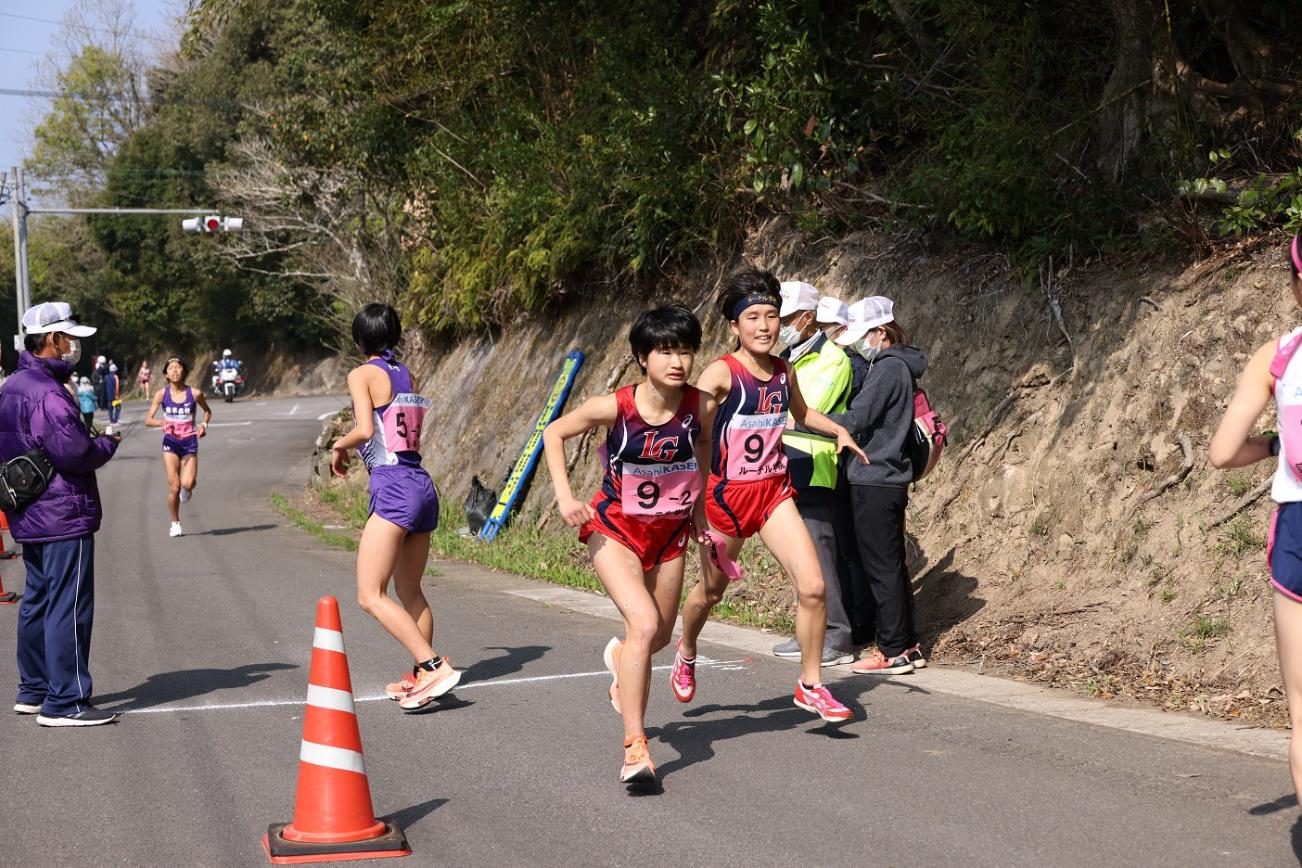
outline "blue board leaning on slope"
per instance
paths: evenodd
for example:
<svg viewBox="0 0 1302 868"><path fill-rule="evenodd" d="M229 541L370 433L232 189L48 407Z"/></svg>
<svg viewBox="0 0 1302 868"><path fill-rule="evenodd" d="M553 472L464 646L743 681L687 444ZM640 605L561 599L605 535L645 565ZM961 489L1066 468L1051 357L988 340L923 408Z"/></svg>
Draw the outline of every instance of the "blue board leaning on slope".
<svg viewBox="0 0 1302 868"><path fill-rule="evenodd" d="M522 451L504 485L499 499L479 533L480 540L492 541L505 524L525 485L535 468L542 448L542 436L544 428L560 414L571 390L575 378L585 359L584 352L571 350L566 356L555 384Z"/></svg>

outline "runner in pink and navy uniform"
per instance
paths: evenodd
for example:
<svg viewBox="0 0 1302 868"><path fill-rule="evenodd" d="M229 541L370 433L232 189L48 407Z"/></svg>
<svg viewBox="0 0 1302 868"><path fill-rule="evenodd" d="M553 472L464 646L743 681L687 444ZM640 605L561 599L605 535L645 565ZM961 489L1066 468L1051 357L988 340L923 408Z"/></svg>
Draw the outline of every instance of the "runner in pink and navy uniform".
<svg viewBox="0 0 1302 868"><path fill-rule="evenodd" d="M625 639L611 638L603 655L612 678L608 697L624 723L624 759L619 780L629 784L648 784L656 779L644 726L652 655L668 643L676 617L683 579L684 553L689 541L699 536L693 525L702 521L700 506L703 480L697 453L708 455L708 431L703 438L703 403L700 391L687 384L701 340L701 327L693 312L678 303L642 313L630 332L631 353L645 374L644 381L592 399L551 423L544 431L544 448L561 515L587 545L598 577L625 621ZM565 441L601 427L608 431L601 453L604 472L601 487L589 505L576 498L571 489L564 448Z"/></svg>
<svg viewBox="0 0 1302 868"><path fill-rule="evenodd" d="M164 373L167 384L156 392L145 420L146 427L161 427L163 431L162 451L169 487L168 504L171 521L169 536L178 537L184 535L180 519L180 504L188 502L197 483L198 454L198 440L205 436L212 413L204 396L184 382L190 370L188 364L180 357L172 357L165 362ZM203 409L204 419L196 426L195 421L196 407ZM156 417L160 409L164 412L161 420Z"/></svg>
<svg viewBox="0 0 1302 868"><path fill-rule="evenodd" d="M370 512L358 547L357 574L359 604L413 655L411 673L388 685L385 693L405 710L420 708L455 687L462 674L453 668L448 658L439 656L432 647L433 616L419 584L428 558L431 531L438 527L439 501L433 482L421 465L420 444L422 427L432 402L419 394L408 369L395 358L402 331L397 313L390 305L374 303L363 308L354 319L351 333L366 362L349 372L348 383L356 426L333 444L332 469L338 476L346 476L350 450L357 448L370 475ZM386 595L392 579L400 604Z"/></svg>
<svg viewBox="0 0 1302 868"><path fill-rule="evenodd" d="M797 600L796 635L801 651L801 676L794 690L793 703L827 721L848 721L854 714L832 696L819 677L826 626L825 582L811 537L796 509L782 439L789 412L796 423L836 441L837 451L848 450L862 460L867 460L846 429L806 404L786 362L772 354L778 341L781 303L779 282L770 272L747 268L728 278L717 304L739 344L733 352L708 366L697 383L712 413L714 445L706 496L710 557L702 558L702 578L682 601L683 628L669 682L678 701L690 702L696 694L695 666L697 641L713 607L721 601L729 579L723 571L735 562L745 538L757 534L795 584Z"/></svg>
<svg viewBox="0 0 1302 868"><path fill-rule="evenodd" d="M1291 722L1290 768L1296 793L1302 796L1302 351L1302 327L1262 345L1248 362L1209 448L1210 461L1218 468L1247 466L1278 455L1271 496L1279 505L1271 521L1267 558L1270 570L1278 654ZM1295 236L1288 247L1291 285L1295 301L1302 307L1302 236ZM1251 434L1259 418L1272 398L1277 405L1279 433Z"/></svg>

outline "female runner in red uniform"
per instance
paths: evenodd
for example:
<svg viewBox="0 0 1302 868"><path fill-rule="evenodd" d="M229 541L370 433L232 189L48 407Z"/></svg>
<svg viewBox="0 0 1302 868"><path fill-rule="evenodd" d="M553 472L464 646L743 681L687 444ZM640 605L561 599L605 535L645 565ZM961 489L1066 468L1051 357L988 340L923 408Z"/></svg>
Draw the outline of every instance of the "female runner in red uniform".
<svg viewBox="0 0 1302 868"><path fill-rule="evenodd" d="M611 638L603 655L614 679L609 690L612 706L623 716L625 756L619 779L626 783L649 783L656 780L644 728L652 654L668 644L677 613L683 579L684 553L690 539L697 538L692 516L698 512L703 481L697 454L708 455L708 436L703 438L701 394L688 383L701 339L701 324L686 306L675 304L642 313L630 332L631 350L645 376L644 381L592 399L546 426L544 448L560 511L568 526L580 528L580 540L587 543L598 577L625 620L625 640ZM603 454L604 474L601 488L589 505L575 498L568 479L564 441L599 427L608 428Z"/></svg>
<svg viewBox="0 0 1302 868"><path fill-rule="evenodd" d="M734 562L745 538L758 534L783 569L794 580L797 594L796 636L801 649L802 672L794 692L794 703L828 721L847 721L854 715L820 683L820 670L826 621L824 580L811 537L797 512L781 438L789 411L798 424L837 440L838 450L847 449L868 461L846 429L805 404L787 362L769 353L778 341L780 297L779 281L768 271L748 269L731 276L719 297L719 308L739 342L738 349L706 367L697 385L713 409L711 464L705 498L713 555L702 557L702 580L693 587L682 605L683 630L671 675L671 686L678 701L688 702L695 696L695 645L713 607L721 600L728 581L719 565Z"/></svg>

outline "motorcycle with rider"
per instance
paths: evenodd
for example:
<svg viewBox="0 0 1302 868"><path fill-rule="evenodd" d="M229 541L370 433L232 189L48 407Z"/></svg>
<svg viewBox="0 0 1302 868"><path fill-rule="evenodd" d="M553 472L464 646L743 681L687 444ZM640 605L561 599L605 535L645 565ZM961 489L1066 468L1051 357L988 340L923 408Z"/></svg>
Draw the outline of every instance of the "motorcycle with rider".
<svg viewBox="0 0 1302 868"><path fill-rule="evenodd" d="M244 390L244 378L242 374L242 362L234 357L231 348L223 349L222 358L213 362L212 383L212 391L214 396L221 397L228 403L232 402Z"/></svg>

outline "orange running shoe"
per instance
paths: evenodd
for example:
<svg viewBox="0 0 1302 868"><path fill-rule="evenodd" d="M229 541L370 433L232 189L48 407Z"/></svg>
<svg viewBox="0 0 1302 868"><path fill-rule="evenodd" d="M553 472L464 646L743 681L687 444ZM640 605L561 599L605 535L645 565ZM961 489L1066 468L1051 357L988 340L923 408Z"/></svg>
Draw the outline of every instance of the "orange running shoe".
<svg viewBox="0 0 1302 868"><path fill-rule="evenodd" d="M655 781L655 768L649 756L648 743L646 736L636 736L625 742L625 755L620 775L620 781L625 784L648 784Z"/></svg>
<svg viewBox="0 0 1302 868"><path fill-rule="evenodd" d="M414 710L422 707L434 699L447 693L459 683L462 673L453 668L448 657L444 656L441 660L441 665L432 671L420 669L416 686L399 701L399 706L405 710Z"/></svg>
<svg viewBox="0 0 1302 868"><path fill-rule="evenodd" d="M623 642L616 638L612 637L604 649L603 656L605 665L612 676L612 682L609 688L609 697L612 706L617 713L622 714L618 693L618 668Z"/></svg>
<svg viewBox="0 0 1302 868"><path fill-rule="evenodd" d="M402 699L406 694L416 686L417 682L418 670L418 666L413 666L411 672L402 676L396 681L388 684L385 688L385 694L391 700L397 701Z"/></svg>

